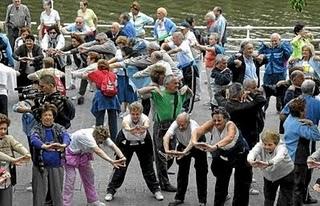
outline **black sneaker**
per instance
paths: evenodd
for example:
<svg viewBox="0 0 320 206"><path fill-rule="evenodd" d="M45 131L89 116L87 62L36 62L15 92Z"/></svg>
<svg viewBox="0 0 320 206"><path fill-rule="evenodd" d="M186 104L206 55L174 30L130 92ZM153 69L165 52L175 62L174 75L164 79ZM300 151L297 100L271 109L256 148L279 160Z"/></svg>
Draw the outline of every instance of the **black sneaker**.
<svg viewBox="0 0 320 206"><path fill-rule="evenodd" d="M84 97L82 96L78 98L77 103L79 105L80 105L84 104Z"/></svg>
<svg viewBox="0 0 320 206"><path fill-rule="evenodd" d="M161 188L162 191L172 192L176 192L177 190L178 189L170 184L168 185L167 185Z"/></svg>
<svg viewBox="0 0 320 206"><path fill-rule="evenodd" d="M182 200L174 200L174 201L169 203L168 206L176 206L184 203L183 202Z"/></svg>
<svg viewBox="0 0 320 206"><path fill-rule="evenodd" d="M307 199L303 201L303 204L315 204L319 201L318 200L311 197L308 197Z"/></svg>

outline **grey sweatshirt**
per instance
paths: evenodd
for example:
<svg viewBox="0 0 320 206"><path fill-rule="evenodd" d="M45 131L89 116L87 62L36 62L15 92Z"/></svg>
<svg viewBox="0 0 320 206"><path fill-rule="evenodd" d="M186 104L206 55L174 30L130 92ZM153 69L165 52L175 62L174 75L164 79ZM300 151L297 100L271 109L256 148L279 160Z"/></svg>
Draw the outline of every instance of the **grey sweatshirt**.
<svg viewBox="0 0 320 206"><path fill-rule="evenodd" d="M284 143L281 141L279 143L276 147L274 151L271 153L266 152L263 148L263 143L260 141L255 145L249 153L246 160L250 161L259 160L272 163L273 165L270 166L264 169L262 169L262 173L264 177L268 180L273 182L278 180L284 177L294 170L294 164L289 155L286 147Z"/></svg>

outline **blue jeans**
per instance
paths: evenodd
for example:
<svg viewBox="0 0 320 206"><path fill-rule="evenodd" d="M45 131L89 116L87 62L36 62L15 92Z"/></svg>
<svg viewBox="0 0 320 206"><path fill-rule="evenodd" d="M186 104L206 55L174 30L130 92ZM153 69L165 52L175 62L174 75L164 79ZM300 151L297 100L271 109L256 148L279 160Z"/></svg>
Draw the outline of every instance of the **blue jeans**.
<svg viewBox="0 0 320 206"><path fill-rule="evenodd" d="M263 79L263 84L268 85L273 85L277 84L277 82L281 80L285 80L286 78L287 71L286 73L286 71L282 73L278 73L266 74L265 72Z"/></svg>

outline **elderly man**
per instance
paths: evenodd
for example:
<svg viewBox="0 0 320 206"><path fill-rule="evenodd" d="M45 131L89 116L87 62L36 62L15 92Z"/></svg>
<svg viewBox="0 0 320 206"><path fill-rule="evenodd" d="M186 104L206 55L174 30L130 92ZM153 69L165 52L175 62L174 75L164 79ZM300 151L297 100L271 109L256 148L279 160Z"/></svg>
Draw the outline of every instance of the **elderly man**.
<svg viewBox="0 0 320 206"><path fill-rule="evenodd" d="M169 63L163 60L163 53L160 51L153 51L151 55L151 60L153 64L147 67L146 69L137 72L132 76L135 78L147 76L149 76L152 69L155 65L156 66L160 65L167 69L166 70L165 76L174 74L173 73L171 69L171 67Z"/></svg>
<svg viewBox="0 0 320 206"><path fill-rule="evenodd" d="M122 32L124 35L125 36L129 38L133 38L136 37L136 31L133 24L130 20L130 17L128 13L124 12L125 13L120 14L119 20L121 25L123 25Z"/></svg>
<svg viewBox="0 0 320 206"><path fill-rule="evenodd" d="M271 43L268 44L263 42L259 49L259 57L261 58L265 57L267 58L265 73L263 79L263 83L267 85L275 85L278 81L287 79L286 78L287 72L287 62L292 52L292 48L289 42L282 42L281 40L281 36L277 33L272 33L270 39ZM282 106L279 98L277 98L277 110L280 111ZM269 103L269 98L268 101Z"/></svg>
<svg viewBox="0 0 320 206"><path fill-rule="evenodd" d="M168 49L169 49L168 54L176 54L176 58L178 62L178 68L182 70L183 74L183 83L187 85L188 85L189 88L192 88L193 93L196 94L196 77L199 77L198 71L194 63L194 59L195 60L190 47L189 45L189 41L185 40L183 33L179 32L175 32L172 37L172 41L163 44L161 48ZM192 109L192 104L190 105L185 105L187 109Z"/></svg>
<svg viewBox="0 0 320 206"><path fill-rule="evenodd" d="M217 6L215 7L214 7L213 11L216 18L215 22L214 23L214 27L213 32L215 32L219 34L219 42L222 47L224 47L225 42L226 44L227 37L226 30L227 26L227 22L225 18L222 14L222 8Z"/></svg>
<svg viewBox="0 0 320 206"><path fill-rule="evenodd" d="M242 84L245 79L253 79L257 81L259 86L260 82L260 69L259 69L266 60L266 59L261 56L258 58L254 56L254 48L252 42L248 41L243 41L240 46L240 52L231 56L228 60L228 68L230 68L233 74L233 82L238 82Z"/></svg>
<svg viewBox="0 0 320 206"><path fill-rule="evenodd" d="M116 53L116 49L117 50L114 43L109 39L105 33L98 33L95 38L95 41L93 41L81 44L78 48L78 50L82 53L92 52L96 52L103 56L103 58L108 59L110 59L114 57Z"/></svg>
<svg viewBox="0 0 320 206"><path fill-rule="evenodd" d="M77 34L82 36L86 36L85 37L86 42L88 40L88 36L92 35L92 31L93 32L84 22L84 18L81 16L77 16L74 23L67 25L67 26L62 28L61 31L64 34Z"/></svg>
<svg viewBox="0 0 320 206"><path fill-rule="evenodd" d="M177 179L177 192L174 201L169 203L169 206L175 206L183 203L185 198L185 194L187 189L189 172L190 168L191 158L193 157L195 160L196 177L197 185L198 198L200 206L205 205L207 201L207 175L208 169L206 152L200 150L196 148L192 148L189 153L185 157L182 152L188 145L191 139L192 134L199 126L197 122L191 119L189 113L184 112L179 114L176 119L171 125L163 138L163 143L164 149L167 155L172 156L178 156L177 163L179 165L179 169ZM174 138L174 135L177 139L177 150L170 150L169 143L170 139ZM205 137L203 136L200 141L205 141Z"/></svg>
<svg viewBox="0 0 320 206"><path fill-rule="evenodd" d="M7 8L6 16L5 21L7 32L8 37L10 42L11 48L15 48L14 47L15 40L19 37L19 29L25 26L31 27L31 16L29 10L27 6L23 4L21 4L21 0L12 0L12 4L10 4Z"/></svg>
<svg viewBox="0 0 320 206"><path fill-rule="evenodd" d="M107 31L106 34L110 40L111 39L116 45L116 40L119 36L123 36L124 34L122 32L120 28L120 24L117 22L113 22L111 26L111 30Z"/></svg>
<svg viewBox="0 0 320 206"><path fill-rule="evenodd" d="M155 114L154 115L154 124L153 129L154 133L153 140L155 153L155 157L158 177L160 185L162 190L171 192L175 192L176 188L171 185L169 181L167 170L168 168L166 156L164 152L163 141L163 137L167 131L171 124L176 118L178 114L182 111L182 106L188 95L188 94L193 92L186 86L182 87L179 91L179 79L172 75L167 75L164 80L164 85L165 89L160 91L158 86L149 86L139 89L138 92L143 95L146 94L151 94L151 98L153 102ZM172 164L172 159L168 164Z"/></svg>

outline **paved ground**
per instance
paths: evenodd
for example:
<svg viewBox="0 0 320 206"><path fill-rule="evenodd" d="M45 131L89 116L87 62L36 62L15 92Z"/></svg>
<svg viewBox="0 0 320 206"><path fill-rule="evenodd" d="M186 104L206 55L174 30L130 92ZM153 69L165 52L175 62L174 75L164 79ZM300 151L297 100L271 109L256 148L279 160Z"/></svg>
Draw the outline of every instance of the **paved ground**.
<svg viewBox="0 0 320 206"><path fill-rule="evenodd" d="M114 201L105 204L114 206L127 205L168 205L168 202L172 201L174 197L174 193L170 193L164 192L165 199L160 202L155 200L144 182L136 156L135 155L128 169L126 178L124 183L115 196ZM32 205L32 193L25 190L31 179L31 162L29 164L18 168L18 183L15 188L14 197L14 206L28 206ZM94 124L94 119L90 112L90 105L93 93L88 92L84 105L76 105L76 118L72 121L72 126L69 131L72 132L78 129L90 127ZM112 169L110 164L97 157L94 163L96 184L101 200L104 198L107 182ZM204 104L208 99L204 84L203 87L202 98L200 102L195 103L195 107L192 118L198 121L200 124L210 118L210 111ZM10 128L10 133L19 139L25 145L27 145L27 141L22 131L20 114L10 112L9 115L12 121ZM198 205L195 179L195 172L192 163L189 181L189 185L184 205ZM254 176L257 182L252 185L261 192L259 195L250 196L250 206L256 206L263 205L263 197L262 190L263 186L261 174L258 170L254 170ZM266 124L265 128L269 128L278 129L278 116L275 110L274 100L268 110ZM74 206L82 206L86 205L86 201L83 188L79 182L78 176L74 198ZM208 205L213 205L215 179L209 170L208 177ZM176 174L170 176L171 182L176 186L176 178L177 168L175 163L170 170ZM10 96L10 106L18 100L15 96ZM233 177L230 183L229 191L232 197L233 191ZM320 195L312 191L312 195L320 201ZM69 96L74 95L76 91L74 90L68 93ZM315 171L314 177L319 177L319 171ZM230 199L226 204L227 206L231 205ZM211 163L210 157L208 158L209 166Z"/></svg>

